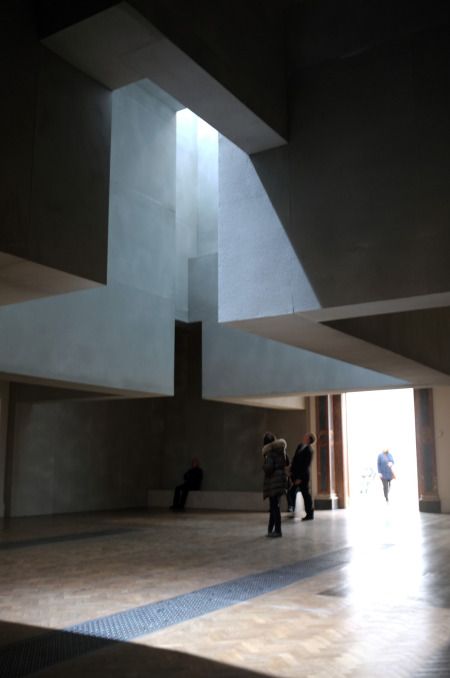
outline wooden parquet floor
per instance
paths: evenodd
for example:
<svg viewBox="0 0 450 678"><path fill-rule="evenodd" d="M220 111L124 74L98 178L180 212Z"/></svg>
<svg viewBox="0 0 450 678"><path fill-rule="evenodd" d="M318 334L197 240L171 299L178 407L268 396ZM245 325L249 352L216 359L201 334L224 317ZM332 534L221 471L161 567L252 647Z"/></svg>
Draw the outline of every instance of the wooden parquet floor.
<svg viewBox="0 0 450 678"><path fill-rule="evenodd" d="M282 540L265 539L266 514L187 512L183 514L132 511L9 520L0 532L0 678L29 675L52 677L99 676L134 678L146 676L253 678L259 676L337 678L450 676L450 516L396 512L381 504L377 510L317 512L314 522L284 519ZM80 623L154 603L164 611L164 601L241 578L305 561L320 562L320 558L348 548L347 560L304 577L241 602L233 601L213 611L136 637L127 642L114 642L94 651L81 651L70 658L55 650L52 661L21 658L12 668L1 659L27 647L31 638ZM67 634L54 634L58 642L67 643Z"/></svg>

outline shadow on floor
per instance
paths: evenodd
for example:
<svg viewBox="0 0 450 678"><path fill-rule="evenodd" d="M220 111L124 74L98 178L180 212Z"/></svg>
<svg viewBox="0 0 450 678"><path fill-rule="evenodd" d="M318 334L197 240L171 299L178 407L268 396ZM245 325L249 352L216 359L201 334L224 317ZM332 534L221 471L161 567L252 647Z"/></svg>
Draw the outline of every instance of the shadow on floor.
<svg viewBox="0 0 450 678"><path fill-rule="evenodd" d="M415 678L448 678L450 674L450 643L449 643L429 657L422 667L417 670L414 674Z"/></svg>
<svg viewBox="0 0 450 678"><path fill-rule="evenodd" d="M87 678L147 678L151 676L158 677L209 678L261 678L266 675L180 652L141 645L134 643L112 641L63 631L51 631L37 627L0 621L0 678L20 678L39 672L40 678Z"/></svg>

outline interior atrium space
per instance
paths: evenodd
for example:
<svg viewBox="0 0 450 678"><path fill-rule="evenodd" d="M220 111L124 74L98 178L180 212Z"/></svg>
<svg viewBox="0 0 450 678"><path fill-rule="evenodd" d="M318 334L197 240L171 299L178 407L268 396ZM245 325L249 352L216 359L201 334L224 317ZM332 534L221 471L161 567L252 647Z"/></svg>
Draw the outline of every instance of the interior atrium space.
<svg viewBox="0 0 450 678"><path fill-rule="evenodd" d="M205 0L4 0L0 9L2 91L0 181L0 678L178 678L447 678L450 674L450 8L448 1Z"/></svg>

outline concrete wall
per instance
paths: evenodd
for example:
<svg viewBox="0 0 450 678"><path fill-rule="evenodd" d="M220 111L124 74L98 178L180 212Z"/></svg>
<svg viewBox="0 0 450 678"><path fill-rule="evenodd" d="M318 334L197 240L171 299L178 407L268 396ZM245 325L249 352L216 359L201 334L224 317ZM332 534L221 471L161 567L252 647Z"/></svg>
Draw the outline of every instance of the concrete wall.
<svg viewBox="0 0 450 678"><path fill-rule="evenodd" d="M401 385L400 381L372 371L292 347L232 328L212 323L203 323L203 397L225 397L270 395L296 393L313 394L372 388Z"/></svg>
<svg viewBox="0 0 450 678"><path fill-rule="evenodd" d="M326 307L449 291L449 278L445 252L450 244L448 225L450 209L446 196L450 173L450 131L447 122L450 112L450 57L448 24L383 43L344 59L337 58L311 68L299 70L291 85L291 134L288 154L291 215L286 231L321 305ZM267 163L273 163L267 153Z"/></svg>
<svg viewBox="0 0 450 678"><path fill-rule="evenodd" d="M206 2L187 3L182 0L132 0L119 4L102 0L78 6L44 1L39 3L38 16L42 35L47 45L86 72L113 88L147 77L249 151L272 147L284 142L287 130L286 109L286 78L284 45L285 31L285 3L266 3L250 0L238 6L222 0L213 4Z"/></svg>
<svg viewBox="0 0 450 678"><path fill-rule="evenodd" d="M220 169L220 202L221 248L219 266L221 319L228 320L360 303L448 291L449 277L444 253L450 246L448 201L444 198L450 175L448 156L450 137L444 123L450 112L448 76L449 72L448 32L438 29L416 36L405 44L387 45L344 60L338 60L300 72L291 85L291 136L289 146L255 155L250 159L226 142L221 146ZM248 294L237 296L235 290L244 285ZM265 266L268 256L280 266Z"/></svg>
<svg viewBox="0 0 450 678"><path fill-rule="evenodd" d="M41 46L36 33L32 3L6 2L2 8L2 31L0 69L6 105L0 108L0 126L2 133L0 208L2 227L0 238L0 251L19 259L7 260L4 271L0 257L0 288L8 288L8 295L0 292L0 302L5 303L83 287L83 279L99 283L106 283L111 106L111 92ZM46 281L39 266L44 266L60 273L59 277L48 271Z"/></svg>
<svg viewBox="0 0 450 678"><path fill-rule="evenodd" d="M6 460L7 431L8 427L8 415L9 393L9 382L0 381L0 517L4 515L4 500L5 482Z"/></svg>
<svg viewBox="0 0 450 678"><path fill-rule="evenodd" d="M74 386L144 394L171 394L173 390L173 374L175 207L175 111L146 90L145 86L137 84L113 93L113 108L109 213L108 287L5 307L0 310L0 371L24 377L63 383Z"/></svg>
<svg viewBox="0 0 450 678"><path fill-rule="evenodd" d="M348 319L327 323L331 327L395 352L450 375L450 357L448 349L448 339L450 335L450 308L445 308L430 308L394 314L386 314Z"/></svg>
<svg viewBox="0 0 450 678"><path fill-rule="evenodd" d="M435 426L435 434L438 480L438 487L441 504L441 509L443 513L450 513L450 422L449 418L450 404L450 388L446 387L433 389L433 395Z"/></svg>
<svg viewBox="0 0 450 678"><path fill-rule="evenodd" d="M271 430L286 439L291 455L307 428L305 410L287 412L259 407L243 406L203 400L201 392L201 324L178 324L176 346L176 389L174 398L94 401L90 400L62 401L41 400L37 388L32 391L25 386L15 384L14 421L10 494L10 516L60 513L145 506L147 489L172 489L179 483L193 456L198 456L205 473L204 490L262 491L261 442L265 430ZM48 388L42 396L49 399Z"/></svg>
<svg viewBox="0 0 450 678"><path fill-rule="evenodd" d="M159 487L163 423L160 401L136 400L132 401L16 403L10 515L17 516L138 507L146 506L146 493L149 487Z"/></svg>
<svg viewBox="0 0 450 678"><path fill-rule="evenodd" d="M189 259L189 311L191 321L203 320L203 394L205 398L229 398L300 393L315 393L401 385L402 381L340 361L218 324L217 319L224 322L248 317L269 316L278 312L291 313L308 298L309 308L317 308L318 302L283 227L280 215L289 216L289 200L287 174L282 168L287 149L280 149L272 154L278 158L273 176L276 189L270 199L250 157L221 135L219 141L219 183L210 187L210 192L218 191L219 216L218 221L218 254Z"/></svg>
<svg viewBox="0 0 450 678"><path fill-rule="evenodd" d="M205 473L203 489L216 490L260 491L262 487L261 456L261 442L265 430L271 430L288 441L288 450L292 452L304 433L306 425L306 416L304 411L287 412L262 408L212 402L202 399L201 381L202 377L202 365L201 352L202 336L200 323L177 327L176 376L176 397L165 401L166 415L166 428L161 489L170 489L179 483L193 456L198 456Z"/></svg>
<svg viewBox="0 0 450 678"><path fill-rule="evenodd" d="M177 113L176 203L176 318L183 321L196 321L200 319L204 304L202 300L205 294L203 290L212 284L217 289L217 274L214 279L203 269L208 265L206 257L217 254L218 169L218 133L186 108ZM198 304L196 298L197 293L200 298Z"/></svg>
<svg viewBox="0 0 450 678"><path fill-rule="evenodd" d="M267 170L267 175L259 174L251 158L221 135L219 149L219 319L223 322L291 313L302 308L316 309L319 302L286 233L290 211L289 204L290 198L287 148L278 149L269 155L271 163ZM267 187L270 178L271 192Z"/></svg>
<svg viewBox="0 0 450 678"><path fill-rule="evenodd" d="M197 118L187 108L177 112L176 121L177 138L176 155L176 253L175 281L176 291L176 318L183 321L187 322L189 318L189 258L197 256L197 222L198 224L196 195L197 187L197 164L198 158L197 135Z"/></svg>

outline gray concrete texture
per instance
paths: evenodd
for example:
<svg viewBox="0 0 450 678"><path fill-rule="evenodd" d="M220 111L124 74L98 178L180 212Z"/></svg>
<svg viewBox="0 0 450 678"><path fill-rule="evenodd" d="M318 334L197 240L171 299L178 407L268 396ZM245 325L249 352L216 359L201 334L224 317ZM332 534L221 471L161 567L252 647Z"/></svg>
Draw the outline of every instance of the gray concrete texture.
<svg viewBox="0 0 450 678"><path fill-rule="evenodd" d="M450 112L450 58L448 25L435 25L394 40L392 33L343 59L330 55L309 65L298 52L290 81L291 121L289 146L254 155L249 159L224 139L220 147L219 319L274 339L283 337L288 343L390 374L418 386L448 383L448 362L441 350L433 352L433 347L448 344L447 323L429 322L426 348L423 341L422 310L448 306L450 299L450 274L447 260L450 249L448 186L450 182L450 134L447 122ZM341 335L331 333L319 323L330 320ZM391 315L390 320L367 320L368 315ZM298 324L286 320L289 314L301 316ZM357 317L367 318L359 323L345 320ZM440 315L437 310L429 313L431 319ZM269 255L273 266L264 266ZM410 312L407 324L403 312Z"/></svg>
<svg viewBox="0 0 450 678"><path fill-rule="evenodd" d="M202 266L195 263L197 257L217 254L218 182L218 133L187 109L177 113L177 137L176 230L176 297L177 319L185 321L200 320L203 306L202 302L196 303L198 272ZM205 278L205 287L213 282L213 293L217 286L217 275L215 282ZM206 293L198 290L201 295Z"/></svg>
<svg viewBox="0 0 450 678"><path fill-rule="evenodd" d="M447 257L450 246L448 187L450 179L450 132L447 123L450 113L450 57L448 30L438 29L414 35L407 40L388 43L347 59L335 61L299 74L291 91L292 113L289 152L289 180L291 199L291 219L286 231L321 305L325 307L446 292L450 290L450 278ZM267 192L271 195L271 184L266 182Z"/></svg>
<svg viewBox="0 0 450 678"><path fill-rule="evenodd" d="M175 273L176 297L176 318L187 322L189 318L189 258L197 256L198 225L197 188L197 172L198 156L197 133L197 118L190 110L184 109L177 114L176 179L176 249L175 254L176 260Z"/></svg>
<svg viewBox="0 0 450 678"><path fill-rule="evenodd" d="M161 489L170 489L182 481L183 472L190 466L192 457L198 456L204 471L204 490L258 491L262 489L261 454L261 441L265 430L272 430L278 435L286 438L290 453L301 439L307 425L305 411L286 412L264 408L211 402L202 398L202 331L200 322L177 327L176 352L176 381L175 398L165 400L166 420L161 485Z"/></svg>
<svg viewBox="0 0 450 678"><path fill-rule="evenodd" d="M38 388L14 384L14 435L10 455L12 462L10 485L10 515L14 516L139 507L145 506L147 489L172 489L180 482L193 456L199 456L204 472L204 490L262 491L261 442L265 430L271 430L287 439L288 451L292 453L306 431L306 411L285 412L266 408L225 404L203 400L201 390L201 325L179 323L176 335L176 386L174 398L94 401L51 401L47 387L41 395Z"/></svg>
<svg viewBox="0 0 450 678"><path fill-rule="evenodd" d="M280 285L269 284L261 267L245 278L247 310L240 307L244 302L238 299L236 309L227 309L228 299L236 299L233 286L240 284L236 275L229 282L230 290L223 293L223 318L283 314L289 299L293 310L308 311L316 305L323 308L449 292L450 282L447 254L450 249L449 208L446 196L450 178L448 118L450 114L450 55L447 31L438 29L417 35L405 42L384 45L344 60L336 60L299 73L291 82L291 143L285 148L254 155L253 162L259 182L248 164L231 154L229 144L221 151L220 172L221 187L220 196L222 234L234 223L234 234L223 240L219 272L225 276L236 251L241 248L240 261L246 260L247 241L230 242L244 229L239 226L245 223L248 242L252 233L279 232L277 245L274 238L263 243L275 257L283 257L288 239L306 284L292 284L298 293L277 298ZM256 291L265 285L268 293L260 299ZM231 204L237 190L241 200ZM251 247L259 246L255 237Z"/></svg>
<svg viewBox="0 0 450 678"><path fill-rule="evenodd" d="M0 236L0 250L29 264L26 271L27 283L19 287L20 297L13 293L21 275L10 277L11 298L1 298L3 303L86 287L85 279L102 283L106 282L111 96L107 89L84 75L40 45L35 32L32 8L26 3L7 3L2 9L1 73L5 88L4 96L8 103L0 111L3 139L0 169L3 180L0 192L0 209L2 216L2 230ZM54 269L53 279L47 272L47 288L42 284L42 269L36 268L37 283L33 295L33 263ZM57 271L61 273L59 290ZM76 276L70 279L66 274Z"/></svg>
<svg viewBox="0 0 450 678"><path fill-rule="evenodd" d="M377 345L392 350L437 370L450 374L450 356L448 348L448 339L450 335L450 308L438 308L406 312L401 313L349 319L331 322L329 326L361 339L369 340Z"/></svg>
<svg viewBox="0 0 450 678"><path fill-rule="evenodd" d="M218 308L218 279L217 254L211 254L189 259L189 322L206 321L213 321L217 322Z"/></svg>
<svg viewBox="0 0 450 678"><path fill-rule="evenodd" d="M209 204L220 203L220 253L189 258L189 318L191 322L203 320L203 397L208 398L240 398L388 387L403 385L404 381L390 377L337 360L259 337L244 331L234 330L217 324L218 314L226 321L227 303L245 310L252 304L264 304L265 315L277 309L281 303L288 313L293 311L294 298L298 304L302 294L309 295L311 308L317 303L298 260L249 157L225 138L220 135L220 186L215 182L198 182L202 189L198 202L199 207L209 195ZM200 143L198 156L203 155L206 176L209 162L214 177L217 155L212 151L214 139L209 138L205 150ZM278 207L288 198L285 175L280 171L277 175ZM218 268L218 258L220 262L220 273L225 279L225 293L218 298ZM280 169L286 149L279 149L278 153ZM211 212L210 223L218 227ZM260 279L261 285L255 285L253 279ZM255 224L255 230L246 226Z"/></svg>
<svg viewBox="0 0 450 678"><path fill-rule="evenodd" d="M208 398L245 397L262 395L313 394L371 389L393 388L405 385L405 382L373 371L360 368L342 361L336 360L254 335L235 328L222 326L211 322L203 322L203 353L202 357L203 373L203 397Z"/></svg>
<svg viewBox="0 0 450 678"><path fill-rule="evenodd" d="M199 256L216 254L218 249L218 132L202 120L198 119L197 130L197 144L198 150L197 173L198 180L197 187L198 225L197 252Z"/></svg>
<svg viewBox="0 0 450 678"><path fill-rule="evenodd" d="M85 73L113 89L147 78L156 84L249 152L270 148L285 142L286 126L286 100L283 43L283 7L268 6L261 14L259 3L251 2L239 8L239 17L243 24L236 22L235 10L225 2L213 5L206 3L188 5L178 0L167 2L137 2L92 3L79 9L67 5L40 3L39 20L46 45ZM258 52L259 36L266 30L263 55ZM230 38L233 42L233 52L227 47Z"/></svg>
<svg viewBox="0 0 450 678"><path fill-rule="evenodd" d="M110 231L108 260L109 276L107 287L6 307L0 311L0 371L22 377L58 381L77 387L90 387L137 394L172 394L173 388L174 290L175 194L175 112L136 85L114 93L111 160Z"/></svg>
<svg viewBox="0 0 450 678"><path fill-rule="evenodd" d="M9 393L9 383L5 381L0 381L0 517L4 516L5 500L5 481L6 459L7 441L8 419Z"/></svg>
<svg viewBox="0 0 450 678"><path fill-rule="evenodd" d="M270 156L276 160L272 167L274 190L270 197L250 157L221 135L219 146L219 321L224 322L254 317L267 316L293 312L301 308L314 309L320 304L285 231L285 224L289 218L289 205L288 176L286 162L286 149L279 149Z"/></svg>
<svg viewBox="0 0 450 678"><path fill-rule="evenodd" d="M15 418L14 460L12 477L11 516L63 513L77 511L145 507L148 488L154 486L161 464L160 450L163 432L160 401L134 401L39 403L21 403L16 407Z"/></svg>
<svg viewBox="0 0 450 678"><path fill-rule="evenodd" d="M131 0L129 4L165 33L174 43L228 90L282 136L286 133L286 114L284 44L284 3L267 3L262 12L260 2L250 0L237 6L224 0L220 0L212 5L206 1L186 4L183 0ZM260 49L260 38L264 34L264 51Z"/></svg>

